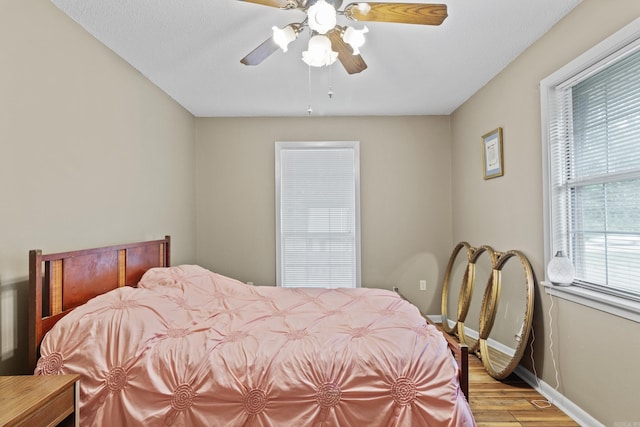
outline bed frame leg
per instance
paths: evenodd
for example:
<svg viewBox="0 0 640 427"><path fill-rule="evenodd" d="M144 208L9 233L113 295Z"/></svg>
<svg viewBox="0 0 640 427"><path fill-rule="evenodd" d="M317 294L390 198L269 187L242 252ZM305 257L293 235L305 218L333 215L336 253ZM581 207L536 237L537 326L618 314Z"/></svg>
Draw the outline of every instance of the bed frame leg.
<svg viewBox="0 0 640 427"><path fill-rule="evenodd" d="M467 401L469 401L469 383L468 360L469 354L468 350L468 346L464 345L460 345L460 361L459 361L461 373L460 374L460 385L463 393Z"/></svg>

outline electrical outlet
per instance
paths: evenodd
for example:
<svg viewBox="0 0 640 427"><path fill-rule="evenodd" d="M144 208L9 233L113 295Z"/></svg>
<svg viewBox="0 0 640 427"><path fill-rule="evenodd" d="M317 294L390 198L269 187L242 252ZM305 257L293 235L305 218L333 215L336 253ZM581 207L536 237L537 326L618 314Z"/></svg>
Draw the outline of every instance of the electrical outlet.
<svg viewBox="0 0 640 427"><path fill-rule="evenodd" d="M420 280L419 283L419 288L421 291L425 291L426 289L427 281L425 280Z"/></svg>

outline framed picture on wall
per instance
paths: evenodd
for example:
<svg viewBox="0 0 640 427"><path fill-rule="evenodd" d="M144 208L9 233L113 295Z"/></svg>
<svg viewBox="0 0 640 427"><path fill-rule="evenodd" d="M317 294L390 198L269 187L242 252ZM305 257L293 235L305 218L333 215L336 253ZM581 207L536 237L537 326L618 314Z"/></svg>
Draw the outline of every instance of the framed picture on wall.
<svg viewBox="0 0 640 427"><path fill-rule="evenodd" d="M482 136L482 150L483 168L484 180L504 175L503 144L502 129L500 127Z"/></svg>

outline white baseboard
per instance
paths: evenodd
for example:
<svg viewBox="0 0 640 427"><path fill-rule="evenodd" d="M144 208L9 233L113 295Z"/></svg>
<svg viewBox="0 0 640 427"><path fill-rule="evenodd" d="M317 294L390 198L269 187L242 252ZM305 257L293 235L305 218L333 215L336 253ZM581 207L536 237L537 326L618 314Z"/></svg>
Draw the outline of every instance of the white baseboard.
<svg viewBox="0 0 640 427"><path fill-rule="evenodd" d="M585 411L562 394L545 382L537 378L528 370L521 365L518 365L515 370L514 373L562 411L583 427L606 427Z"/></svg>
<svg viewBox="0 0 640 427"><path fill-rule="evenodd" d="M424 315L430 319L428 320L430 320L435 323L441 323L442 316L440 315Z"/></svg>

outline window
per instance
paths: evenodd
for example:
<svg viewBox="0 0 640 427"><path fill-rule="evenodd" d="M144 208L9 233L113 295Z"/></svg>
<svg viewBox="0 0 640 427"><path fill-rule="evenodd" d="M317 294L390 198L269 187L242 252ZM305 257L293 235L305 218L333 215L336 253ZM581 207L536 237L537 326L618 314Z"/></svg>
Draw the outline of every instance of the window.
<svg viewBox="0 0 640 427"><path fill-rule="evenodd" d="M360 287L359 163L359 142L276 142L276 197L277 285L288 287Z"/></svg>
<svg viewBox="0 0 640 427"><path fill-rule="evenodd" d="M584 290L583 294L610 305L632 305L635 312L640 314L640 18L615 35L541 82L546 217L545 226L545 259L547 263L555 252L560 250L568 254L574 265L576 272L573 288ZM580 293L574 289L566 292Z"/></svg>

